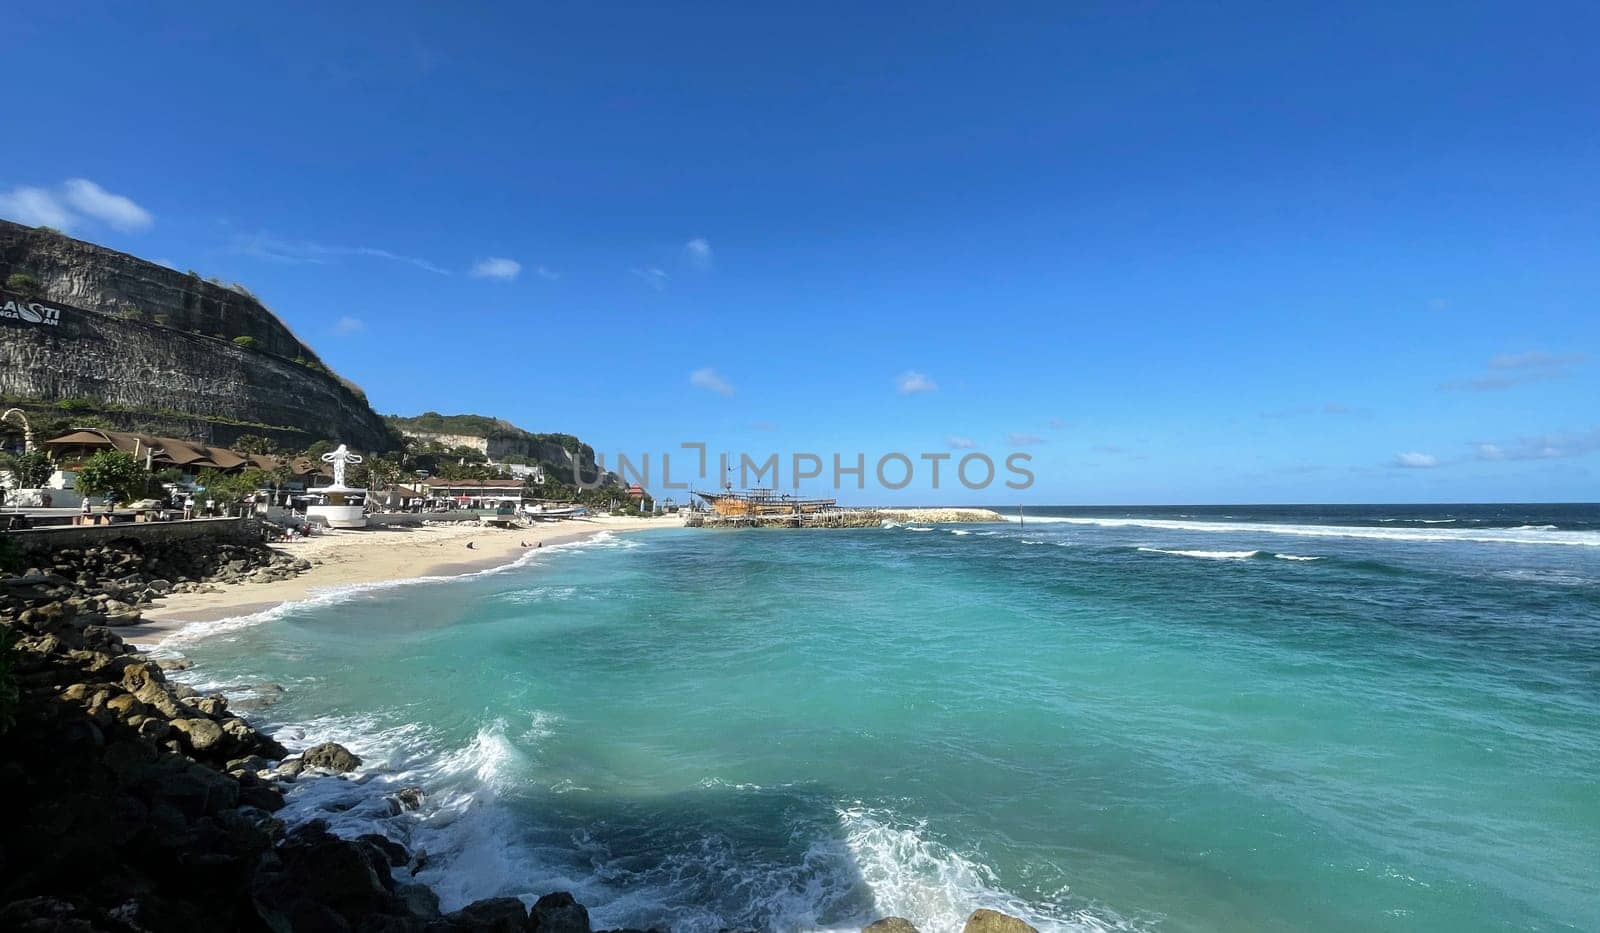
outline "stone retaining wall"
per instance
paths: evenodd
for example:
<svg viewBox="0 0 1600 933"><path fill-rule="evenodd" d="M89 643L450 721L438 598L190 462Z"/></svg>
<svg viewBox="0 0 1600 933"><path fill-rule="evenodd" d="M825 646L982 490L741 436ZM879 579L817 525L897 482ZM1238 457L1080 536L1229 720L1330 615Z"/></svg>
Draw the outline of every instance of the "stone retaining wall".
<svg viewBox="0 0 1600 933"><path fill-rule="evenodd" d="M4 536L18 545L25 554L46 553L60 549L96 547L120 540L133 539L148 544L159 544L206 539L236 543L245 543L261 540L259 522L238 518L204 518L200 519L148 523L128 522L106 525L47 527L8 532Z"/></svg>

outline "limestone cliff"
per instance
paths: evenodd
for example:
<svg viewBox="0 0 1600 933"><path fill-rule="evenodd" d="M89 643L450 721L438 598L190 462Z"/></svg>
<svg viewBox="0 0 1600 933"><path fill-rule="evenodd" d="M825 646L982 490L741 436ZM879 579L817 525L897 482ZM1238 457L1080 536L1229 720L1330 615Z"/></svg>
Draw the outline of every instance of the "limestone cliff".
<svg viewBox="0 0 1600 933"><path fill-rule="evenodd" d="M315 353L262 304L247 293L51 231L0 221L0 281L14 285L0 297L0 330L0 395L52 404L64 399L83 399L112 416L133 417L215 443L226 443L240 433L268 433L287 445L329 438L365 450L389 449L393 435L356 388L325 369Z"/></svg>
<svg viewBox="0 0 1600 933"><path fill-rule="evenodd" d="M573 435L556 433L532 433L502 419L476 414L442 415L435 412L427 412L417 416L388 415L385 419L391 428L408 437L438 443L448 447L466 447L481 452L495 463L539 464L553 477L565 482L571 480L575 460L580 466L581 474L586 480L597 475L599 470L594 449Z"/></svg>

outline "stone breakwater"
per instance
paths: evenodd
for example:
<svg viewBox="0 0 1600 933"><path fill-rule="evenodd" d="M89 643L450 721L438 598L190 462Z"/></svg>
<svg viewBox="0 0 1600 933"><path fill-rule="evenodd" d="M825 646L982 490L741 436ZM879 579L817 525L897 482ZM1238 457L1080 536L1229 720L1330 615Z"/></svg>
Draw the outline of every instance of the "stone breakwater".
<svg viewBox="0 0 1600 933"><path fill-rule="evenodd" d="M934 507L932 508L887 508L875 510L881 519L898 522L955 523L974 523L1001 522L1005 520L1003 516L993 510L978 508L952 508Z"/></svg>
<svg viewBox="0 0 1600 933"><path fill-rule="evenodd" d="M204 695L167 679L167 671L187 668L186 659L155 659L130 648L113 628L161 591L295 572L296 566L263 546L182 544L151 548L124 542L40 556L22 577L0 578L0 698L15 689L14 722L0 721L0 797L8 806L0 831L0 928L55 933L198 933L202 931L381 931L385 933L465 933L469 931L593 932L587 910L567 893L549 892L530 905L515 897L489 898L444 915L433 890L411 880L428 858L378 833L340 839L319 820L291 827L275 816L296 783L346 779L363 766L360 758L334 742L293 752L237 714L224 695ZM965 933L1032 933L1032 928L1013 918L980 909L968 920ZM388 798L392 815L421 808L426 790L408 786ZM908 921L890 917L867 926L872 933L917 933Z"/></svg>
<svg viewBox="0 0 1600 933"><path fill-rule="evenodd" d="M20 578L8 579L0 596L0 609L14 609L24 622L56 616L66 610L83 625L126 626L142 621L141 608L174 593L215 591L217 585L283 580L311 568L310 562L271 550L262 543L242 544L209 538L147 544L129 538L85 548L64 548L22 558L28 566Z"/></svg>
<svg viewBox="0 0 1600 933"><path fill-rule="evenodd" d="M690 513L684 521L686 527L711 528L863 528L906 523L969 523L1000 522L1005 519L993 510L972 508L837 508L816 512L751 515L726 515L704 512Z"/></svg>

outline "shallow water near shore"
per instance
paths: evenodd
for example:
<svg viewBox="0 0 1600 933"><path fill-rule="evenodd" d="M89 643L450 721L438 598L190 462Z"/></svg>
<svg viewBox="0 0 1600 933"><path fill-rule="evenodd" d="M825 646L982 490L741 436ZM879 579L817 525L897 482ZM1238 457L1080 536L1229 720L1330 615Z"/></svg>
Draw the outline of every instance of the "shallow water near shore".
<svg viewBox="0 0 1600 933"><path fill-rule="evenodd" d="M974 907L1001 908L1045 930L1556 930L1600 927L1600 507L1254 507L1221 509L1029 510L1025 523L805 532L657 531L544 549L515 568L453 580L355 589L245 620L196 627L170 645L196 661L188 681L247 700L280 683L285 698L257 713L289 745L338 740L367 759L355 780L305 780L291 793L288 818L324 817L345 832L381 831L429 854L422 873L450 908L490 895L572 890L603 927L838 929L895 913L929 931L956 930ZM393 816L383 796L411 784L428 792L422 810Z"/></svg>

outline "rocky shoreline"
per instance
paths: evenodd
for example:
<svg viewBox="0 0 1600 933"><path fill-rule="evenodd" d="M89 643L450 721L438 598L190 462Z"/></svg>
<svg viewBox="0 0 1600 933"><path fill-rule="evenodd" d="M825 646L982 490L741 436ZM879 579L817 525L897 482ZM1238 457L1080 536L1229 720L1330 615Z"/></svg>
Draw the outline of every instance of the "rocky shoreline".
<svg viewBox="0 0 1600 933"><path fill-rule="evenodd" d="M138 622L140 607L171 591L292 575L306 567L262 545L182 543L148 547L126 541L83 550L63 550L0 582L0 699L15 690L14 720L8 724L0 701L0 796L9 808L0 839L0 929L56 933L199 933L203 931L381 931L385 933L464 933L469 930L592 933L588 913L568 893L551 892L529 906L516 897L490 898L444 915L432 890L411 880L425 857L379 834L340 839L317 820L292 828L274 816L294 782L338 779L361 766L360 758L333 742L293 752L234 713L225 696L205 695L167 679L166 669L182 669L186 662L154 659L128 646L114 627ZM966 933L1031 933L1023 921L981 909L967 922ZM421 806L422 789L406 787L390 800L396 811ZM890 917L868 927L875 933L915 933L910 922Z"/></svg>

